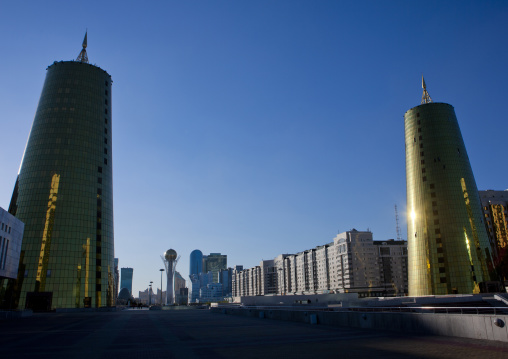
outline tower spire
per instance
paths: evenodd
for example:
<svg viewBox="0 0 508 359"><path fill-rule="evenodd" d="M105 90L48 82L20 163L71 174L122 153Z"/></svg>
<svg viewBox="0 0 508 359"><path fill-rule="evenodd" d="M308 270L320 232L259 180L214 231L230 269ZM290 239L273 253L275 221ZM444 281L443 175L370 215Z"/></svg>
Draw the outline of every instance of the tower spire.
<svg viewBox="0 0 508 359"><path fill-rule="evenodd" d="M86 30L85 35L82 45L82 49L78 56L76 60L77 61L85 63L89 63L86 51L87 43L87 32Z"/></svg>
<svg viewBox="0 0 508 359"><path fill-rule="evenodd" d="M433 102L426 88L426 86L423 75L422 73L422 84L423 92L422 97L421 104L424 104Z"/></svg>

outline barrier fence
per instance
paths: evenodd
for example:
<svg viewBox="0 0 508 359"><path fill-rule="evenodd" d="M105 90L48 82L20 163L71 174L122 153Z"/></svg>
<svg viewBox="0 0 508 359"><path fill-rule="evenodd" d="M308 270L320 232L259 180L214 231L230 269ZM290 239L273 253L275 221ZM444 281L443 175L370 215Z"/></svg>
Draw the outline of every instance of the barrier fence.
<svg viewBox="0 0 508 359"><path fill-rule="evenodd" d="M214 308L225 309L239 309L250 310L248 309L265 310L305 311L320 312L370 312L423 313L446 314L470 314L485 315L508 314L508 307L445 307L425 306L415 307L417 306L406 307L408 306L400 307L331 307L299 305L293 306L255 306L233 305L222 305L214 306Z"/></svg>

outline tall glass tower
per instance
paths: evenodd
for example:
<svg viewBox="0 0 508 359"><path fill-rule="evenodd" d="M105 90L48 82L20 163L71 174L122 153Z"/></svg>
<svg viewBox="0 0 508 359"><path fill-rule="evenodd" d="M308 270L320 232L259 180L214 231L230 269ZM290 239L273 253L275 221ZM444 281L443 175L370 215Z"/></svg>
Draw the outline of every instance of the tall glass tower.
<svg viewBox="0 0 508 359"><path fill-rule="evenodd" d="M199 274L203 272L203 255L201 251L196 249L191 252L190 257L190 262L189 275L194 275L199 276Z"/></svg>
<svg viewBox="0 0 508 359"><path fill-rule="evenodd" d="M201 284L200 279L200 275L203 271L203 255L200 250L196 249L191 252L190 257L189 276L191 284L190 302L193 303L199 298Z"/></svg>
<svg viewBox="0 0 508 359"><path fill-rule="evenodd" d="M111 76L99 67L89 64L86 52L87 38L86 33L82 50L76 60L55 62L48 67L45 80L23 159L10 208L19 219L25 223L18 278L16 284L14 300L18 308L30 308L43 310L59 308L114 306L114 245L113 222L112 151L112 139Z"/></svg>
<svg viewBox="0 0 508 359"><path fill-rule="evenodd" d="M408 233L409 296L478 293L483 283L491 279L489 272L492 268L491 247L483 221L481 205L476 184L454 110L450 104L432 102L422 77L423 96L422 104L405 112L405 133Z"/></svg>
<svg viewBox="0 0 508 359"><path fill-rule="evenodd" d="M120 289L122 289L126 288L129 292L130 295L133 296L132 290L133 274L133 268L121 268Z"/></svg>

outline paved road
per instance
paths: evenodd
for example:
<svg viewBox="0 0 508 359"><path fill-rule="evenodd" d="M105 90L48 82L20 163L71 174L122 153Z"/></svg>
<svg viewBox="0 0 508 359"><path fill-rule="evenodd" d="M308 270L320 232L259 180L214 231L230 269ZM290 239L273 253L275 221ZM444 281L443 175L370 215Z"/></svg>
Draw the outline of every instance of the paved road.
<svg viewBox="0 0 508 359"><path fill-rule="evenodd" d="M0 358L101 358L116 359L139 358L210 358L371 358L504 358L508 358L508 343L432 336L413 336L368 330L332 327L254 318L248 318L214 313L204 310L154 311L140 310L109 313L94 313L36 314L28 318L0 321Z"/></svg>

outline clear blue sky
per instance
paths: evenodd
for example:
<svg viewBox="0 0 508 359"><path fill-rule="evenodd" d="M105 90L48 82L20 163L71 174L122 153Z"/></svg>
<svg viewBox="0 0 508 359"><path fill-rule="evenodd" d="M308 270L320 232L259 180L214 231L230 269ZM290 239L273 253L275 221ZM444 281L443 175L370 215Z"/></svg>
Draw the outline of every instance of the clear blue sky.
<svg viewBox="0 0 508 359"><path fill-rule="evenodd" d="M182 256L177 269L187 278L190 252L195 249L228 254L228 265L254 266L281 253L293 253L330 242L338 231L371 229L377 241L396 237L394 203L399 207L402 231L406 238L405 199L404 112L420 103L422 72L433 100L454 105L479 189L508 189L508 168L506 161L508 78L508 2L504 1L253 1L85 1L2 1L0 5L1 61L0 71L1 147L0 206L7 209L48 66L54 61L76 59L87 27L89 60L111 73L113 80L113 146L115 234L115 253L122 267L134 267L134 292L145 289L151 280L160 286L160 254L172 247Z"/></svg>

